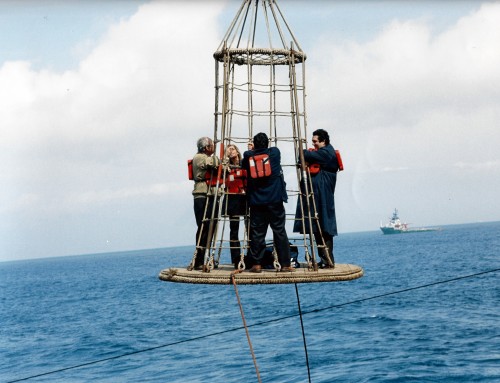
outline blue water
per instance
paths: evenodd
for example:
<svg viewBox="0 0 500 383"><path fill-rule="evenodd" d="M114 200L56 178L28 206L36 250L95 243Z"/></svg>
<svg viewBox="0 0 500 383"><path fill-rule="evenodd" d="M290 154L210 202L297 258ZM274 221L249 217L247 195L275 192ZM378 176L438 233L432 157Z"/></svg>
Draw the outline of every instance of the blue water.
<svg viewBox="0 0 500 383"><path fill-rule="evenodd" d="M0 263L0 382L6 382L55 371L26 381L44 382L253 382L257 380L233 286L195 285L161 282L157 277L160 269L189 263L192 247L173 248ZM447 226L443 231L387 236L378 232L343 234L335 242L336 262L360 264L365 270L364 278L346 283L298 284L305 329L312 382L500 382L500 222ZM294 285L239 286L251 339L263 382L308 382L308 377ZM491 270L497 271L417 289L411 288ZM384 295L409 288L406 292ZM149 349L124 357L119 356ZM78 368L68 367L91 363Z"/></svg>

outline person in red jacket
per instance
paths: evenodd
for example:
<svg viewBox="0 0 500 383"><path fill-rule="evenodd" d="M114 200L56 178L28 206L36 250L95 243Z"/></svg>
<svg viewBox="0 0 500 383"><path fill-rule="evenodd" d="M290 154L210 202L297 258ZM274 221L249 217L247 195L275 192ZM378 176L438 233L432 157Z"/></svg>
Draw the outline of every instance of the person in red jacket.
<svg viewBox="0 0 500 383"><path fill-rule="evenodd" d="M241 245L239 239L239 232L240 216L246 215L247 208L246 199L246 179L247 175L245 170L241 168L241 161L242 157L237 145L231 144L226 149L226 157L229 162L229 169L225 179L227 194L226 204L222 213L229 216L230 238L230 247L231 261L237 270L241 256Z"/></svg>

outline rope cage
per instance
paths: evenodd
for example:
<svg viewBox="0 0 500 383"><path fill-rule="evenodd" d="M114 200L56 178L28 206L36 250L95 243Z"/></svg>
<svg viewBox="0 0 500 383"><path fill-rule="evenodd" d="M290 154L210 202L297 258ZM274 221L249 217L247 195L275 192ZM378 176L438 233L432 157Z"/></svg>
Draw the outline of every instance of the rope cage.
<svg viewBox="0 0 500 383"><path fill-rule="evenodd" d="M209 191L203 226L209 233L206 243L200 243L201 235L197 242L197 249L205 250L204 269L208 271L229 259L230 248L238 248L240 255L239 269L244 268L244 257L249 251L249 215L233 216L227 214L225 201L230 195L225 185L231 165L225 151L228 145L236 145L242 155L254 135L260 132L267 133L271 146L279 147L281 154L281 161L289 199L286 205L287 233L291 238L296 209L301 209L302 228L319 226L312 188L304 163L301 159L303 149L307 148L306 88L305 55L283 17L275 0L245 0L214 56L215 62L215 85L214 140L216 144L216 154L223 162L217 173L217 179L210 182ZM325 248L325 243L316 243L313 234L297 234L301 237L295 240L295 245L303 250L309 268L315 268L318 249ZM231 223L239 222L238 238L240 243L230 241L229 235ZM259 37L263 42L261 47L254 47ZM194 267L197 250L189 267ZM266 28L258 29L259 19Z"/></svg>

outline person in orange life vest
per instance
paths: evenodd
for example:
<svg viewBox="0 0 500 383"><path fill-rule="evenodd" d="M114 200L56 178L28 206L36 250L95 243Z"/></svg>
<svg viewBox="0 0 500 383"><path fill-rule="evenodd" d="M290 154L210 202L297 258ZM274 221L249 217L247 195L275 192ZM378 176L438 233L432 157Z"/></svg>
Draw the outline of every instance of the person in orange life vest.
<svg viewBox="0 0 500 383"><path fill-rule="evenodd" d="M311 177L312 184L321 233L315 221L313 219L313 234L318 245L325 245L329 248L327 253L324 248L317 249L321 260L320 267L327 268L334 268L333 237L337 235L337 228L334 195L335 191L337 174L339 167L334 148L330 143L329 133L321 128L313 132L312 142L314 146L315 150L304 150L304 159L307 163L319 165L319 172ZM301 218L300 200L298 200L295 221L293 231L296 232L304 233L304 229ZM303 195L302 199L304 211L306 215L307 203ZM310 232L308 221L306 218L306 229L308 234ZM310 202L312 208L312 199Z"/></svg>
<svg viewBox="0 0 500 383"><path fill-rule="evenodd" d="M228 159L230 167L225 179L227 194L226 202L223 209L223 214L229 215L230 237L230 245L231 261L236 269L240 261L241 247L239 239L239 232L240 216L245 216L247 211L246 196L246 171L241 168L241 161L242 157L237 145L231 144L226 149L226 158Z"/></svg>
<svg viewBox="0 0 500 383"><path fill-rule="evenodd" d="M285 229L286 217L283 202L287 202L286 186L281 165L281 153L277 147L268 148L269 142L268 136L264 133L259 133L253 137L253 150L246 151L243 157L242 166L247 172L247 195L250 208L250 227L249 231L250 245L248 260L251 272L261 272L261 263L264 257L266 246L265 238L269 225L273 232L273 240L281 267L281 271L295 271L291 265L289 240ZM272 174L264 178L251 178L250 173L250 159L261 154L268 154Z"/></svg>
<svg viewBox="0 0 500 383"><path fill-rule="evenodd" d="M197 253L194 268L201 269L204 263L204 255L208 240L209 226L208 220L203 224L205 209L207 206L207 217L211 217L214 197L208 195L209 189L206 177L207 171L216 169L219 165L220 161L214 154L215 148L213 140L208 137L203 137L197 140L197 147L198 151L195 155L192 160L194 187L192 194L194 199L194 211L197 227L196 237Z"/></svg>

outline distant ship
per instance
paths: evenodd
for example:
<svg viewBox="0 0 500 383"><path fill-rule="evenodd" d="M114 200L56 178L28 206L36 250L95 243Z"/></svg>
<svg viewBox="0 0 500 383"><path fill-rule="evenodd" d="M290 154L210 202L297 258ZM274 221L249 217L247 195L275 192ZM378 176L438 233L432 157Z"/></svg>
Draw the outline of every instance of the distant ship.
<svg viewBox="0 0 500 383"><path fill-rule="evenodd" d="M394 209L393 215L389 222L384 225L381 222L380 228L384 234L395 234L412 233L419 232L436 231L441 229L439 228L409 228L407 223L401 221L398 215L398 210Z"/></svg>

